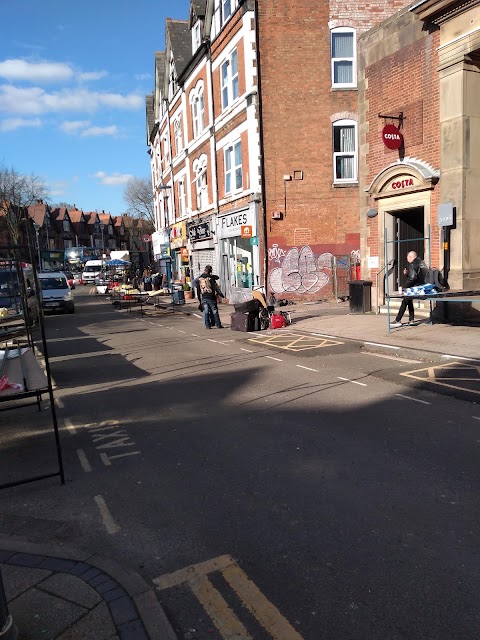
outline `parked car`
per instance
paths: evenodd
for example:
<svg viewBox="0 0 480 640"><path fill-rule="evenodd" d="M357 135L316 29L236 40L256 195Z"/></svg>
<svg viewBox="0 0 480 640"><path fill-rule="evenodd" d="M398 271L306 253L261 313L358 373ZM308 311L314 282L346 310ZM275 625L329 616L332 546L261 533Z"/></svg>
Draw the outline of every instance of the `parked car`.
<svg viewBox="0 0 480 640"><path fill-rule="evenodd" d="M44 311L51 311L62 310L69 313L74 313L74 299L72 291L67 280L66 274L62 272L40 272L38 275L40 283L41 291L42 307Z"/></svg>
<svg viewBox="0 0 480 640"><path fill-rule="evenodd" d="M30 266L24 267L21 272L21 277L17 272L15 262L8 260L3 260L0 269L0 308L14 309L19 314L23 314L22 293L22 286L18 278L23 277L23 289L26 299L26 310L27 316L26 321L29 326L38 323L39 317L39 311L38 302L35 290L34 273Z"/></svg>

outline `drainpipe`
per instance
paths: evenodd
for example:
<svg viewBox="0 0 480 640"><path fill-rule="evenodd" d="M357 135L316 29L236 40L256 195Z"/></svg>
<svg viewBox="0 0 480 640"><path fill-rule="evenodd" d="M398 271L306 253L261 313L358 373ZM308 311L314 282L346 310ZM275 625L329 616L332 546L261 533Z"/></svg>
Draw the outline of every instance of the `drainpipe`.
<svg viewBox="0 0 480 640"><path fill-rule="evenodd" d="M262 215L264 259L263 262L263 276L262 283L265 289L265 294L267 294L268 273L268 245L267 220L266 197L266 185L265 174L264 151L263 124L262 106L261 73L260 39L259 34L259 4L258 0L254 0L255 39L256 43L257 91L258 100L257 104L258 116L259 140L261 165L261 181Z"/></svg>

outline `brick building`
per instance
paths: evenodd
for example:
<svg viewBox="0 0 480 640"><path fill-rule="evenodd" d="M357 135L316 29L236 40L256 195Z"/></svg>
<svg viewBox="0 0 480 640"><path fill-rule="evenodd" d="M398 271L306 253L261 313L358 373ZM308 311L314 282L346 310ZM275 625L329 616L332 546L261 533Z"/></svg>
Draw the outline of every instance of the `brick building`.
<svg viewBox="0 0 480 640"><path fill-rule="evenodd" d="M439 100L438 57L439 35L438 30L424 30L421 21L406 7L359 38L359 84L360 218L362 275L374 283L374 296L378 279L380 300L383 300L385 269L387 263L388 292L396 291L404 283L403 271L408 251L413 250L431 266L441 267L440 240L437 212L440 196L439 182L440 173ZM392 137L398 136L399 149L388 148L396 145Z"/></svg>
<svg viewBox="0 0 480 640"><path fill-rule="evenodd" d="M317 3L306 0L277 2L273 0L191 0L189 21L167 20L165 50L155 54L155 91L147 99L147 131L157 223L154 253L162 269L172 268L175 276L182 278L198 274L208 261L220 275L222 287L230 299L239 289L265 284L273 293L293 297L331 294L331 257L358 257L360 246L358 170L358 139L357 36L408 3L403 0L343 3L339 0Z"/></svg>

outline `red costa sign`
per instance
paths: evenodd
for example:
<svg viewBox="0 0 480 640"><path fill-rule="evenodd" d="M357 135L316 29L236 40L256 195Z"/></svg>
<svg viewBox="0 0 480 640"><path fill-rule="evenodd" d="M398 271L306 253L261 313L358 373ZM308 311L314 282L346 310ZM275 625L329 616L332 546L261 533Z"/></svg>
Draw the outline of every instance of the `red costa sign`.
<svg viewBox="0 0 480 640"><path fill-rule="evenodd" d="M405 178L407 179L397 180L391 183L391 188L395 190L398 189L406 188L412 186L414 186L414 183L413 178Z"/></svg>
<svg viewBox="0 0 480 640"><path fill-rule="evenodd" d="M383 142L388 149L394 150L398 150L403 144L403 136L400 132L398 128L391 124L386 124L382 131L382 138Z"/></svg>

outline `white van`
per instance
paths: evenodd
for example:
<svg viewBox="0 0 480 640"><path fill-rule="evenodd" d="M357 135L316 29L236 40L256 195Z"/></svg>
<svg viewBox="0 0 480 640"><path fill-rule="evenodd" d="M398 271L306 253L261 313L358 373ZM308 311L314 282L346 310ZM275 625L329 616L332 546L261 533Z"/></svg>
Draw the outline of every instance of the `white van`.
<svg viewBox="0 0 480 640"><path fill-rule="evenodd" d="M42 308L46 311L52 311L61 310L70 313L74 313L74 300L73 295L67 281L66 275L62 272L40 272L38 274L41 290Z"/></svg>
<svg viewBox="0 0 480 640"><path fill-rule="evenodd" d="M96 279L100 274L104 265L104 260L88 260L85 264L84 269L82 275L82 281L84 285L90 284L94 284Z"/></svg>

